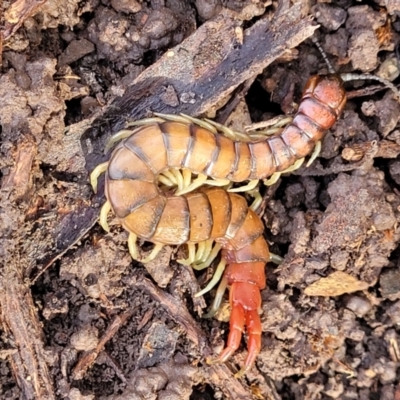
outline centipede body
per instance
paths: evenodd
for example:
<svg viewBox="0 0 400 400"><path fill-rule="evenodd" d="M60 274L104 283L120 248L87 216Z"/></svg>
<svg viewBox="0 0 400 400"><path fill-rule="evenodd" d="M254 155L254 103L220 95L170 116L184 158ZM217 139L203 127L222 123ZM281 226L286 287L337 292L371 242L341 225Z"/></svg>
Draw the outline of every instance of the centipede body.
<svg viewBox="0 0 400 400"><path fill-rule="evenodd" d="M205 187L181 196L160 189L157 178L164 171L170 169L187 169L197 174L205 174L214 179L221 179L236 182L266 178L291 166L298 160L309 154L331 126L336 122L346 103L346 96L340 77L333 74L324 77L314 76L307 82L298 111L293 120L281 133L256 142L241 142L214 133L196 123L164 120L146 124L135 129L116 146L108 163L106 173L105 194L112 209L125 229L132 234L157 244L171 244L196 243L211 239L220 244L223 250L222 257L228 265L221 286L231 285L230 299L232 307L231 327L227 347L216 360L225 361L239 346L241 334L246 324L249 336L248 347L249 353L244 366L244 372L250 368L261 348L261 326L258 310L261 305L260 290L265 287L265 265L270 259L268 246L263 236L263 223L254 211L249 208L245 199L237 194L229 193L222 189Z"/></svg>

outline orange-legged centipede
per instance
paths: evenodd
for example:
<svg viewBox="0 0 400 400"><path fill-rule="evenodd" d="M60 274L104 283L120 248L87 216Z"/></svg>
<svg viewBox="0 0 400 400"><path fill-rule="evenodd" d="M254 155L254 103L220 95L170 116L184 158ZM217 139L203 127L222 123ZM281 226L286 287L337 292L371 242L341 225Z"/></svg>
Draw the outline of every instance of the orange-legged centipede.
<svg viewBox="0 0 400 400"><path fill-rule="evenodd" d="M261 141L249 142L236 141L210 131L205 123L170 121L162 118L146 121L141 126L116 134L112 142L121 140L113 151L110 161L97 167L91 175L93 187L97 187L97 178L102 172L106 172L105 194L107 201L102 210L104 226L104 217L111 208L129 234L128 242L131 253L135 256L134 243L137 237L153 242L159 247L168 244L198 243L210 239L215 240L222 248L222 259L228 264L216 296L221 298L226 286L230 286L230 301L232 308L227 346L215 361L225 362L237 350L245 325L248 333L248 354L241 372L245 372L252 366L261 347L261 324L258 312L261 306L260 290L265 287L266 281L264 268L270 257L268 246L263 236L263 224L255 212L249 208L244 198L219 188L202 188L180 196L160 190L157 177L165 171L173 169L186 169L197 174L204 174L217 180L228 180L234 182L265 178L287 169L300 159L309 154L339 117L346 102L346 95L341 78L334 74L324 76L312 76L306 85L299 108L292 122L280 133Z"/></svg>

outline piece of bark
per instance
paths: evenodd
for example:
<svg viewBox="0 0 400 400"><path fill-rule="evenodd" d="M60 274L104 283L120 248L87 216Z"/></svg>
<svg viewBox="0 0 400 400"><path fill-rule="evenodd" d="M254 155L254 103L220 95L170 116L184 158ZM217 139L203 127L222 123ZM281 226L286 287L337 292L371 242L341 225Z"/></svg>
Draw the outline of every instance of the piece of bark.
<svg viewBox="0 0 400 400"><path fill-rule="evenodd" d="M135 310L130 310L125 312L121 315L115 317L111 324L108 327L106 331L102 337L98 342L97 346L92 350L85 352L84 354L72 371L72 378L75 380L79 380L83 378L86 372L94 363L108 341L113 338L116 333L126 322L133 314Z"/></svg>
<svg viewBox="0 0 400 400"><path fill-rule="evenodd" d="M195 345L199 347L202 352L205 356L210 354L210 350L206 344L206 335L201 330L196 322L187 310L180 300L165 292L156 286L148 279L140 276L137 280L132 280L131 284L143 290L147 293L154 299L159 302L161 306L167 310L170 317L184 328L187 336Z"/></svg>
<svg viewBox="0 0 400 400"><path fill-rule="evenodd" d="M23 252L23 244L19 241L23 227L24 219L18 206L19 201L29 190L32 179L31 168L36 151L36 147L30 137L25 136L14 153L13 166L8 176L3 179L0 191L0 225L2 229L0 233L0 324L6 338L10 338L10 343L17 351L12 353L9 358L12 370L18 385L22 393L21 398L28 399L42 399L49 400L55 398L51 380L44 355L43 340L43 333L29 287L25 279L25 274L33 260L30 255Z"/></svg>
<svg viewBox="0 0 400 400"><path fill-rule="evenodd" d="M345 148L342 152L342 156L345 160L350 161L359 161L371 150L372 144L370 141L368 142L359 143ZM374 158L396 158L400 153L400 145L395 142L387 140L383 140L376 143L378 147L375 155L374 153Z"/></svg>
<svg viewBox="0 0 400 400"><path fill-rule="evenodd" d="M169 51L154 64L145 70L132 84L121 98L117 98L100 117L93 122L92 127L82 136L81 143L86 156L86 167L89 171L109 157L103 153L105 144L110 135L124 128L125 124L128 120L135 120L149 116L154 112L174 114L183 113L193 116L197 116L207 111L232 92L242 83L258 74L274 60L312 35L316 27L312 25L310 18L301 18L301 5L297 4L281 16L270 21L264 18L245 30L243 45L237 42L236 29L239 23L234 12L227 10L203 25L193 34L180 44ZM179 106L171 106L169 102L163 101L167 87L172 87L179 101Z"/></svg>
<svg viewBox="0 0 400 400"><path fill-rule="evenodd" d="M43 336L42 330L29 288L23 281L21 276L22 266L12 260L8 260L4 264L0 263L1 270L0 285L0 308L1 312L0 317L1 325L6 337L12 338L13 344L18 351L12 354L9 359L15 377L24 399L41 399L48 400L55 399L52 383L44 356L44 352L42 336Z"/></svg>
<svg viewBox="0 0 400 400"><path fill-rule="evenodd" d="M6 40L10 38L18 29L22 25L25 20L35 13L38 8L48 0L17 0L7 9L4 16L5 20L4 27L0 33L3 39Z"/></svg>
<svg viewBox="0 0 400 400"><path fill-rule="evenodd" d="M237 378L235 378L233 374L225 364L216 364L210 366L206 371L209 380L211 384L219 388L223 392L226 399L247 400L253 398L251 388L246 389Z"/></svg>

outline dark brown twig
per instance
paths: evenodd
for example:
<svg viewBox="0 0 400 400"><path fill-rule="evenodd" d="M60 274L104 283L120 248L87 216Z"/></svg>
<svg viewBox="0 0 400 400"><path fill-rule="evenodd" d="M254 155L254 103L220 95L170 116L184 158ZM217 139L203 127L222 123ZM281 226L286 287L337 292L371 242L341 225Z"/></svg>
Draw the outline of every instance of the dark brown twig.
<svg viewBox="0 0 400 400"><path fill-rule="evenodd" d="M130 310L119 316L116 316L112 322L107 329L103 336L99 341L95 349L84 353L84 354L75 367L72 372L73 379L78 380L83 378L87 370L93 365L99 354L103 350L105 345L116 333L126 322L133 314L135 310Z"/></svg>

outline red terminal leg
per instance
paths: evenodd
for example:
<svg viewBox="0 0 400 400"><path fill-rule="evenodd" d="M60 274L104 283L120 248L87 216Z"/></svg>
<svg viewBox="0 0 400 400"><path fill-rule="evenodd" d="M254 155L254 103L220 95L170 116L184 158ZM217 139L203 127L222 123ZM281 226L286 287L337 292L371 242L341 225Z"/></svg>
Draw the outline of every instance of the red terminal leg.
<svg viewBox="0 0 400 400"><path fill-rule="evenodd" d="M260 289L265 288L265 274L264 269L265 263L261 262L253 263L238 263L230 264L225 275L231 285L230 294L230 300L232 311L230 321L230 330L227 343L227 346L214 362L224 362L228 360L237 349L239 347L244 326L246 326L248 335L248 354L243 367L235 376L239 377L246 373L252 366L261 348L261 322L258 312L261 307L261 298Z"/></svg>

